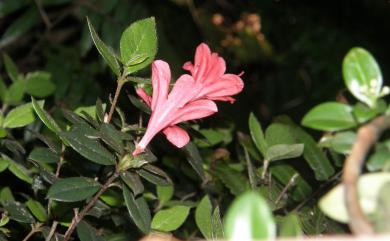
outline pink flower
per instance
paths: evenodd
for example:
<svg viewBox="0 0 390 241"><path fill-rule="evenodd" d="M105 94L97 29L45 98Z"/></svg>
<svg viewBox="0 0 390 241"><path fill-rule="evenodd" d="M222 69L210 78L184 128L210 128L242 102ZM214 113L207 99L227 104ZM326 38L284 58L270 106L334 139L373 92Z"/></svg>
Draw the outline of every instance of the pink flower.
<svg viewBox="0 0 390 241"><path fill-rule="evenodd" d="M211 115L218 111L216 104L213 100L230 101L231 103L235 100L229 96L239 93L243 87L243 83L240 76L232 74L224 74L226 66L224 60L215 53L211 53L207 45L201 44L197 49L195 57L195 66L190 63L186 63L183 68L189 70L193 76L184 74L177 80L173 88L169 94L169 87L171 76L169 65L165 62L160 60L154 61L152 65L152 82L153 92L151 97L141 88L137 89L137 94L142 98L145 103L151 107L152 113L145 133L140 142L136 145L136 149L133 153L134 156L142 153L154 136L161 131L165 134L167 138L171 143L180 148L187 144L190 138L187 132L181 128L177 126L178 123L190 120L203 118Z"/></svg>
<svg viewBox="0 0 390 241"><path fill-rule="evenodd" d="M233 74L225 74L226 66L224 59L216 53L212 53L207 45L202 42L196 49L194 64L187 62L183 65L183 69L190 71L196 82L201 83L203 87L196 97L197 98L205 98L211 100L228 101L232 103L236 100L230 96L240 93L244 86L242 79L240 77L242 74L237 75Z"/></svg>

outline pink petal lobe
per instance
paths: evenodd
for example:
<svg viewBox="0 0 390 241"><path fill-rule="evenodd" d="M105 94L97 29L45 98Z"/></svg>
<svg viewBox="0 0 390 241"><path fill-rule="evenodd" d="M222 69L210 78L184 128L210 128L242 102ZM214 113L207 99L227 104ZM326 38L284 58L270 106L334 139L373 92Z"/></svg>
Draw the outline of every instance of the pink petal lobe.
<svg viewBox="0 0 390 241"><path fill-rule="evenodd" d="M194 69L194 68L193 64L189 61L187 61L187 63L186 61L182 67L183 69L188 71L192 73L193 73Z"/></svg>
<svg viewBox="0 0 390 241"><path fill-rule="evenodd" d="M201 93L198 94L198 96L204 96L209 99L214 100L221 100L220 97L226 97L231 96L237 94L243 90L244 84L242 80L238 75L230 74L225 74L216 81L206 86L202 89Z"/></svg>
<svg viewBox="0 0 390 241"><path fill-rule="evenodd" d="M196 50L194 64L194 70L192 74L193 75L195 80L202 82L203 81L203 77L209 65L209 60L211 56L211 52L210 49L207 44L203 43L201 43L197 48Z"/></svg>
<svg viewBox="0 0 390 241"><path fill-rule="evenodd" d="M152 101L151 106L152 110L156 109L157 105L159 105L164 102L167 98L169 89L169 86L171 78L171 74L170 69L168 63L165 62L161 60L157 60L153 62L152 67L152 84L153 88Z"/></svg>
<svg viewBox="0 0 390 241"><path fill-rule="evenodd" d="M183 106L188 102L195 96L196 96L199 90L197 89L200 88L196 85L195 81L192 76L186 74L179 77L169 95L168 99L170 104L174 105L179 108Z"/></svg>
<svg viewBox="0 0 390 241"><path fill-rule="evenodd" d="M143 88L140 88L136 89L136 92L141 99L150 107L151 106L152 98L153 97L149 96Z"/></svg>
<svg viewBox="0 0 390 241"><path fill-rule="evenodd" d="M203 118L211 115L217 112L219 110L218 109L214 101L202 99L203 100L199 100L193 101L189 103L175 113L175 118L171 124L175 124L186 121L191 120Z"/></svg>
<svg viewBox="0 0 390 241"><path fill-rule="evenodd" d="M169 126L163 130L163 132L166 136L169 141L174 145L179 148L183 147L184 146L189 142L190 138L187 132L183 129L177 126Z"/></svg>

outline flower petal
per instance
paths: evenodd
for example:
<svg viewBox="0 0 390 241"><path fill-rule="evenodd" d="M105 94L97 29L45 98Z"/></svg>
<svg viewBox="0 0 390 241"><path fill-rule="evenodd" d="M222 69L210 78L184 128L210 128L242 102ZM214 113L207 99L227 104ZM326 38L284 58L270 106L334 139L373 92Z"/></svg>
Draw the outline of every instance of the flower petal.
<svg viewBox="0 0 390 241"><path fill-rule="evenodd" d="M226 97L237 94L237 93L241 92L244 86L244 84L242 80L238 75L232 74L225 74L217 80L211 84L204 87L200 93L198 94L198 98L205 97L212 100L221 100L220 97Z"/></svg>
<svg viewBox="0 0 390 241"><path fill-rule="evenodd" d="M136 92L141 99L150 107L151 106L152 98L153 97L149 96L143 88L140 88L136 89Z"/></svg>
<svg viewBox="0 0 390 241"><path fill-rule="evenodd" d="M152 67L152 82L153 90L151 108L153 110L155 110L157 106L158 105L162 104L167 99L171 77L171 74L170 69L168 63L165 62L161 60L157 60L153 62Z"/></svg>
<svg viewBox="0 0 390 241"><path fill-rule="evenodd" d="M192 74L195 80L199 81L201 82L204 75L207 70L209 62L209 58L211 57L211 53L210 49L207 44L203 43L201 43L197 48L196 50L194 64L194 70Z"/></svg>
<svg viewBox="0 0 390 241"><path fill-rule="evenodd" d="M200 90L198 85L196 85L196 83L192 76L186 74L179 77L169 95L168 100L170 105L174 105L178 108L182 107L189 102L192 98L198 94Z"/></svg>
<svg viewBox="0 0 390 241"><path fill-rule="evenodd" d="M189 61L187 61L187 63L186 61L182 67L183 69L188 71L191 72L192 75L194 70L194 65Z"/></svg>
<svg viewBox="0 0 390 241"><path fill-rule="evenodd" d="M189 142L190 138L187 132L183 129L179 127L174 125L175 126L170 126L164 129L163 132L166 136L169 141L174 145L179 148L183 147L184 146Z"/></svg>
<svg viewBox="0 0 390 241"><path fill-rule="evenodd" d="M202 99L203 100L199 100L193 101L189 103L175 113L175 118L172 122L171 124L176 124L185 121L203 118L211 115L217 112L219 110L218 109L214 101Z"/></svg>

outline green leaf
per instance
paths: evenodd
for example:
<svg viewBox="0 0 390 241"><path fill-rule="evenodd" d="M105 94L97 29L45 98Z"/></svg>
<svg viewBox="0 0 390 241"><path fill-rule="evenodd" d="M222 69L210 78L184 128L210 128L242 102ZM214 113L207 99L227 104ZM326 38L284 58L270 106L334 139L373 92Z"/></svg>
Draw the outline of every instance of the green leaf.
<svg viewBox="0 0 390 241"><path fill-rule="evenodd" d="M299 219L297 215L295 214L290 214L286 216L283 219L280 229L279 236L282 237L299 237L303 235L303 231L302 231Z"/></svg>
<svg viewBox="0 0 390 241"><path fill-rule="evenodd" d="M220 240L224 238L223 224L221 219L220 210L218 206L214 209L211 222L212 226L212 239L215 240Z"/></svg>
<svg viewBox="0 0 390 241"><path fill-rule="evenodd" d="M22 100L25 92L26 82L24 79L20 79L20 77L17 81L12 83L9 87L5 94L4 101L5 103L12 104L19 104Z"/></svg>
<svg viewBox="0 0 390 241"><path fill-rule="evenodd" d="M252 139L256 146L263 156L264 157L265 157L267 152L268 146L263 133L261 126L259 122L253 113L250 113L249 120L249 126L250 132Z"/></svg>
<svg viewBox="0 0 390 241"><path fill-rule="evenodd" d="M294 123L288 116L282 116L276 119L276 123L270 125L267 129L265 134L267 143L270 145L281 144L289 144L304 143L304 151L303 156L314 172L317 180L326 180L333 175L335 171L330 161L323 152L317 145L313 138L301 128Z"/></svg>
<svg viewBox="0 0 390 241"><path fill-rule="evenodd" d="M377 144L376 148L374 153L370 155L366 165L367 168L370 172L382 170L389 166L390 166L390 153L388 147L385 146L387 145L381 144Z"/></svg>
<svg viewBox="0 0 390 241"><path fill-rule="evenodd" d="M47 198L51 198L51 199L63 202L75 202L84 200L92 196L98 191L101 186L98 182L93 179L84 177L71 177L69 178L57 179L49 189L47 194Z"/></svg>
<svg viewBox="0 0 390 241"><path fill-rule="evenodd" d="M131 103L136 107L142 111L148 114L151 114L151 110L149 106L148 106L138 98L132 95L128 95L128 97Z"/></svg>
<svg viewBox="0 0 390 241"><path fill-rule="evenodd" d="M202 180L206 179L205 178L205 175L202 164L203 164L202 157L201 157L198 149L194 143L193 142L189 142L186 146L183 147L184 152L185 151L187 158L188 161L193 168Z"/></svg>
<svg viewBox="0 0 390 241"><path fill-rule="evenodd" d="M225 184L227 188L229 188L230 192L235 195L238 195L244 192L249 189L249 185L245 177L239 172L233 169L227 165L223 163L220 163L216 166L215 171L216 171L215 175Z"/></svg>
<svg viewBox="0 0 390 241"><path fill-rule="evenodd" d="M383 113L386 111L387 105L385 101L383 100L378 100L375 108L371 108L367 106L360 102L357 103L353 108L353 114L358 122L360 123L364 123L370 120L379 114Z"/></svg>
<svg viewBox="0 0 390 241"><path fill-rule="evenodd" d="M304 146L303 144L277 144L272 146L271 146L267 149L265 157L270 161L273 161L287 159L295 158L303 154Z"/></svg>
<svg viewBox="0 0 390 241"><path fill-rule="evenodd" d="M86 222L84 221L80 221L77 226L77 234L80 240L81 241L98 241L103 240L99 238L97 234L97 230L90 225Z"/></svg>
<svg viewBox="0 0 390 241"><path fill-rule="evenodd" d="M11 219L12 219L18 222L25 223L31 223L35 222L35 219L34 218L22 203L14 201L4 201L6 202L2 202L2 204L4 208L8 213Z"/></svg>
<svg viewBox="0 0 390 241"><path fill-rule="evenodd" d="M135 72L144 68L152 62L157 51L157 41L156 26L154 17L141 20L135 22L128 27L122 34L120 41L120 50L122 62L126 64L128 63L131 65L125 66L125 74L127 75ZM143 59L140 63L136 64L136 59Z"/></svg>
<svg viewBox="0 0 390 241"><path fill-rule="evenodd" d="M26 78L25 78L27 82L26 85L26 92L31 95L37 97L42 97L40 98L46 97L54 93L56 86L51 80L51 74L47 72L39 71L38 71L31 73L27 74Z"/></svg>
<svg viewBox="0 0 390 241"><path fill-rule="evenodd" d="M2 48L7 45L19 38L35 25L39 19L39 14L37 9L34 5L31 8L26 11L19 17L10 24L0 39L0 48Z"/></svg>
<svg viewBox="0 0 390 241"><path fill-rule="evenodd" d="M1 77L0 75L0 100L3 101L5 100L6 93L7 91L7 87L4 82L4 81Z"/></svg>
<svg viewBox="0 0 390 241"><path fill-rule="evenodd" d="M100 144L98 140L89 137L91 133L89 129L86 125L79 124L74 126L72 130L68 132L62 132L58 134L76 151L84 157L89 160L95 163L103 165L115 165L115 158L104 146Z"/></svg>
<svg viewBox="0 0 390 241"><path fill-rule="evenodd" d="M123 198L121 194L117 190L113 189L109 189L103 193L100 197L100 199L104 201L107 204L113 207L116 207L123 206Z"/></svg>
<svg viewBox="0 0 390 241"><path fill-rule="evenodd" d="M131 189L135 196L137 196L142 193L143 193L144 189L144 185L143 185L141 180L138 174L135 173L130 171L126 171L121 173L120 176L123 182Z"/></svg>
<svg viewBox="0 0 390 241"><path fill-rule="evenodd" d="M39 104L41 103L40 101L38 102L32 97L31 99L33 108L38 116L45 125L46 127L52 131L57 134L62 131L58 124L56 122L43 108L43 104Z"/></svg>
<svg viewBox="0 0 390 241"><path fill-rule="evenodd" d="M294 168L289 165L283 163L275 165L271 165L269 169L272 176L273 176L281 183L285 186L288 185L292 178L294 178L294 185L288 190L292 193L291 194L292 199L296 201L300 201L304 199L309 195L312 193L312 188L310 186Z"/></svg>
<svg viewBox="0 0 390 241"><path fill-rule="evenodd" d="M1 188L0 193L0 202L2 203L8 201L15 201L15 199L12 193L10 188L8 186L6 187Z"/></svg>
<svg viewBox="0 0 390 241"><path fill-rule="evenodd" d="M12 59L5 53L4 52L3 57L4 63L6 71L10 79L14 82L16 82L18 80L19 74L16 65Z"/></svg>
<svg viewBox="0 0 390 241"><path fill-rule="evenodd" d="M319 130L328 131L337 131L351 128L356 126L357 124L352 114L352 108L348 105L340 103L334 102L321 103L323 104L318 105L309 111L304 117L302 121L302 125L311 128Z"/></svg>
<svg viewBox="0 0 390 241"><path fill-rule="evenodd" d="M168 232L171 231L178 229L185 221L189 214L190 208L191 207L185 206L173 206L173 207L166 209L158 211L153 218L151 225L152 229L160 231Z"/></svg>
<svg viewBox="0 0 390 241"><path fill-rule="evenodd" d="M11 110L7 115L4 120L3 126L6 128L16 128L25 126L33 122L35 118L33 111L32 104L30 103L26 103L28 104L21 105ZM43 104L43 101L38 104Z"/></svg>
<svg viewBox="0 0 390 241"><path fill-rule="evenodd" d="M172 185L172 181L166 173L162 170L161 169L149 164L147 164L142 166L142 169L138 170L137 171L138 174L145 179L150 182L156 185L163 186L167 186Z"/></svg>
<svg viewBox="0 0 390 241"><path fill-rule="evenodd" d="M378 98L381 97L382 84L383 84L382 74L380 68L375 59L368 51L362 48L356 47L350 50L345 57L343 61L343 75L345 83L349 91L359 100L365 103L370 107L374 107Z"/></svg>
<svg viewBox="0 0 390 241"><path fill-rule="evenodd" d="M42 163L50 164L59 162L60 158L59 154L54 153L51 149L43 147L38 147L34 148L28 157L28 159Z"/></svg>
<svg viewBox="0 0 390 241"><path fill-rule="evenodd" d="M35 217L41 222L45 222L48 218L45 208L42 205L42 204L37 201L32 199L27 199L29 200L25 203L28 208Z"/></svg>
<svg viewBox="0 0 390 241"><path fill-rule="evenodd" d="M134 196L131 192L127 187L123 185L123 193L127 209L131 218L136 225L144 234L148 234L150 230L151 224L151 216L149 208L143 196L136 198Z"/></svg>
<svg viewBox="0 0 390 241"><path fill-rule="evenodd" d="M377 173L372 173L364 174L359 178L358 185L359 201L364 213L367 215L371 215L376 211L377 207L377 200L379 196L381 188L385 183L390 182L390 173L382 172ZM331 190L320 199L319 204L320 209L328 216L336 221L344 223L348 223L349 219L345 205L344 189L343 184L339 184Z"/></svg>
<svg viewBox="0 0 390 241"><path fill-rule="evenodd" d="M355 142L356 138L356 133L351 131L344 131L346 132L342 132L336 133L336 134L330 141L330 147L335 151L342 154L349 154L352 148L352 146Z"/></svg>
<svg viewBox="0 0 390 241"><path fill-rule="evenodd" d="M206 195L205 195L200 202L197 207L195 213L195 220L198 227L201 232L206 239L212 239L212 205L210 200L208 196Z"/></svg>
<svg viewBox="0 0 390 241"><path fill-rule="evenodd" d="M233 240L237 240L274 239L276 235L276 226L271 211L268 206L266 201L260 194L253 192L248 192L235 199L231 206L230 206L226 215L225 224L225 232L228 239Z"/></svg>
<svg viewBox="0 0 390 241"><path fill-rule="evenodd" d="M31 178L28 170L23 166L22 165L11 160L9 160L9 164L8 169L17 177L21 180L22 180L30 184L34 183L33 182L33 179Z"/></svg>
<svg viewBox="0 0 390 241"><path fill-rule="evenodd" d="M168 186L158 186L156 187L157 191L157 196L159 200L161 206L165 204L167 202L173 197L174 191L174 186L172 185Z"/></svg>
<svg viewBox="0 0 390 241"><path fill-rule="evenodd" d="M116 152L122 155L124 151L124 147L122 141L123 137L123 133L119 131L112 125L108 123L102 123L100 127L100 136L103 141Z"/></svg>
<svg viewBox="0 0 390 241"><path fill-rule="evenodd" d="M98 51L103 58L117 77L121 75L120 71L120 67L115 55L111 49L100 39L88 18L87 17L87 21L88 25L91 35L93 41Z"/></svg>
<svg viewBox="0 0 390 241"><path fill-rule="evenodd" d="M8 168L9 164L9 163L6 159L0 158L0 173L4 171Z"/></svg>
<svg viewBox="0 0 390 241"><path fill-rule="evenodd" d="M388 233L389 227L390 229L390 223L386 221L390 219L390 199L388 193L389 195L390 189L390 182L387 182L381 187L380 192L377 199L377 208L373 216L374 221L373 221L376 233Z"/></svg>

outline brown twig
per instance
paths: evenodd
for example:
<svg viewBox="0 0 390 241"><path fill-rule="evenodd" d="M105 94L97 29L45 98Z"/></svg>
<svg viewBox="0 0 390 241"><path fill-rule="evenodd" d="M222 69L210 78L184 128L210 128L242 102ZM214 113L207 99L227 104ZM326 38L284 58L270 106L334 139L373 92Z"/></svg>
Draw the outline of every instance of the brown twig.
<svg viewBox="0 0 390 241"><path fill-rule="evenodd" d="M85 216L96 203L101 195L106 191L119 175L119 171L115 171L115 173L105 182L101 188L95 195L81 211L80 213L76 213L72 220L71 224L65 234L63 241L68 241L78 224Z"/></svg>
<svg viewBox="0 0 390 241"><path fill-rule="evenodd" d="M296 172L290 179L286 186L283 189L278 196L275 201L275 205L276 205L280 202L283 197L292 186L296 184L296 180L299 176L298 172L297 174Z"/></svg>
<svg viewBox="0 0 390 241"><path fill-rule="evenodd" d="M41 228L43 224L39 223L35 223L37 224L32 224L31 227L32 228L31 231L27 234L23 240L23 241L27 241L36 233L40 232L41 230Z"/></svg>
<svg viewBox="0 0 390 241"><path fill-rule="evenodd" d="M359 202L358 190L357 185L359 176L366 157L371 148L379 138L382 132L390 126L390 116L383 115L376 118L367 124L359 128L356 141L353 146L350 154L345 161L342 178L345 189L345 203L349 218L350 219L349 226L352 232L357 235L362 235L373 234L374 230L366 215L364 214Z"/></svg>
<svg viewBox="0 0 390 241"><path fill-rule="evenodd" d="M49 18L42 5L42 4L41 0L35 0L35 2L39 11L40 14L43 21L46 26L47 29L51 29L52 24Z"/></svg>
<svg viewBox="0 0 390 241"><path fill-rule="evenodd" d="M110 111L109 111L107 119L106 118L105 122L108 123L111 121L113 113L114 113L115 109L120 93L121 90L125 82L123 75L122 77L119 77L117 81L117 87L116 89L114 98L111 105Z"/></svg>
<svg viewBox="0 0 390 241"><path fill-rule="evenodd" d="M46 241L50 241L55 232L56 228L58 224L58 223L57 221L53 221L51 228L48 235L45 240Z"/></svg>

